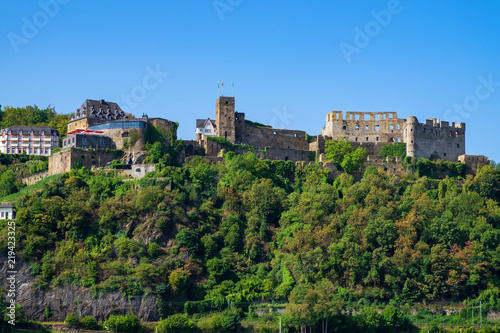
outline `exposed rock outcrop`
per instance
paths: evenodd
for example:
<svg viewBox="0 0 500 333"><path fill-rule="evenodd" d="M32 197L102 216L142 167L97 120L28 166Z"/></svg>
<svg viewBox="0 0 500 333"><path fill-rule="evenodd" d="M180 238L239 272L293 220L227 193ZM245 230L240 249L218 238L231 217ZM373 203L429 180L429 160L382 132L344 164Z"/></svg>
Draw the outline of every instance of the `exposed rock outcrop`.
<svg viewBox="0 0 500 333"><path fill-rule="evenodd" d="M100 293L97 297L93 297L90 289L79 286L69 285L54 287L49 287L42 290L37 288L33 285L34 277L30 274L28 265L24 262L18 262L17 266L16 283L17 288L16 299L17 304L21 304L27 319L45 321L44 312L47 303L53 313L52 321L64 321L68 313L74 313L83 317L87 315L93 315L99 320L105 320L110 314L121 315L131 312L136 315L143 321L155 321L159 319L159 315L157 309L157 300L155 295L146 295L134 297L130 299L122 295L119 291L106 293ZM7 259L5 255L0 255L0 285L5 288L7 285L6 277L7 267Z"/></svg>

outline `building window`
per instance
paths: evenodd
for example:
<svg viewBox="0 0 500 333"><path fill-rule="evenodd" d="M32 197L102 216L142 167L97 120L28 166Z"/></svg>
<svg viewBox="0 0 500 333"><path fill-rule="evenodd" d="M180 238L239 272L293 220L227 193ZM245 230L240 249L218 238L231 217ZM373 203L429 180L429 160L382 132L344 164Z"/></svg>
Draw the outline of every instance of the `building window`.
<svg viewBox="0 0 500 333"><path fill-rule="evenodd" d="M447 147L451 147L451 143L447 143Z"/></svg>
<svg viewBox="0 0 500 333"><path fill-rule="evenodd" d="M356 125L355 128L355 130L359 130L359 125Z"/></svg>
<svg viewBox="0 0 500 333"><path fill-rule="evenodd" d="M343 130L346 130L346 126L343 126Z"/></svg>
<svg viewBox="0 0 500 333"><path fill-rule="evenodd" d="M0 216L3 218L4 218L4 214L6 213L3 212L2 211Z"/></svg>
<svg viewBox="0 0 500 333"><path fill-rule="evenodd" d="M433 141L431 141L430 140L429 145L433 145Z"/></svg>
<svg viewBox="0 0 500 333"><path fill-rule="evenodd" d="M376 125L375 128L376 131L380 130L380 126L378 125Z"/></svg>
<svg viewBox="0 0 500 333"><path fill-rule="evenodd" d="M7 148L7 153L10 153L10 148Z"/></svg>
<svg viewBox="0 0 500 333"><path fill-rule="evenodd" d="M85 137L82 138L82 143L87 143L87 138Z"/></svg>
<svg viewBox="0 0 500 333"><path fill-rule="evenodd" d="M456 148L460 148L460 145L458 143L454 145L456 145Z"/></svg>
<svg viewBox="0 0 500 333"><path fill-rule="evenodd" d="M37 154L37 148L34 148L34 154Z"/></svg>
<svg viewBox="0 0 500 333"><path fill-rule="evenodd" d="M365 130L369 130L369 125L365 125Z"/></svg>
<svg viewBox="0 0 500 333"><path fill-rule="evenodd" d="M424 145L425 145L425 140L421 140L421 144Z"/></svg>
<svg viewBox="0 0 500 333"><path fill-rule="evenodd" d="M441 145L439 141L435 143L436 146L440 146Z"/></svg>

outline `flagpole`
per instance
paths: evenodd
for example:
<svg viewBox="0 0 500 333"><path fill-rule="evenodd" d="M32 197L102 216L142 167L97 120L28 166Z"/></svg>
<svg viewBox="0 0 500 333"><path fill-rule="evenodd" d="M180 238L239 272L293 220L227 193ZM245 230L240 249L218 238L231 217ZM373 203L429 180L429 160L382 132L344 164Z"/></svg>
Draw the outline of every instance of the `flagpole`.
<svg viewBox="0 0 500 333"><path fill-rule="evenodd" d="M223 92L224 84L223 80L221 85L222 89L222 97L224 93Z"/></svg>

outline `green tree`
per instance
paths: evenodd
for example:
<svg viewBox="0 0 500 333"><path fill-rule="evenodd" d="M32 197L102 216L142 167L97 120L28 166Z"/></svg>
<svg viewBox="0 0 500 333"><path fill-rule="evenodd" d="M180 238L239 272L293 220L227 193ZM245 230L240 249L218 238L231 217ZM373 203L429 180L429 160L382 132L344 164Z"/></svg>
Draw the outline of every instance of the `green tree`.
<svg viewBox="0 0 500 333"><path fill-rule="evenodd" d="M14 172L10 171L12 170L6 170L0 177L0 197L6 196L13 193L17 192L18 189L17 184L17 178Z"/></svg>
<svg viewBox="0 0 500 333"><path fill-rule="evenodd" d="M197 328L195 324L190 320L187 315L183 314L175 314L161 321L157 325L159 333L191 333L196 332Z"/></svg>
<svg viewBox="0 0 500 333"><path fill-rule="evenodd" d="M339 170L351 173L364 167L364 162L368 154L366 149L359 147L355 150L348 139L344 138L339 138L337 141L327 140L325 144L325 158L333 163Z"/></svg>

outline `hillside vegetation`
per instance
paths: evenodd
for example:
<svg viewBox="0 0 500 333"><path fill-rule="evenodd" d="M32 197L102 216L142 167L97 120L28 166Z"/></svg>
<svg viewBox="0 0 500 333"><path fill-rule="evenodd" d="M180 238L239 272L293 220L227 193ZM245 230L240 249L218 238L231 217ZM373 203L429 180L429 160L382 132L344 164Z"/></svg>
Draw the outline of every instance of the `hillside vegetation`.
<svg viewBox="0 0 500 333"><path fill-rule="evenodd" d="M166 166L140 180L125 182L111 174L93 173L85 169L75 169L44 184L41 190L23 195L16 202L19 255L30 263L36 285L41 289L69 283L91 288L94 295L117 289L127 296L155 293L159 298L159 309L164 318L175 313L198 314L227 310L220 318L203 320L240 320L249 309L260 302L287 304L287 327L300 331L307 326L321 327L329 321L330 331L344 327L373 327L386 330L391 326L412 330L402 306L440 301L453 302L483 300L483 311L500 308L499 288L500 282L500 172L492 166L485 166L475 178L438 180L413 174L391 175L370 167L358 183L346 173L335 179L329 179L329 170L317 164L297 167L291 162L258 160L251 152L241 156L227 153L224 163L213 164L197 156L183 167ZM340 312L346 309L359 309L361 314L351 317ZM2 221L1 245L6 249L6 226ZM379 315L372 306L389 308Z"/></svg>

